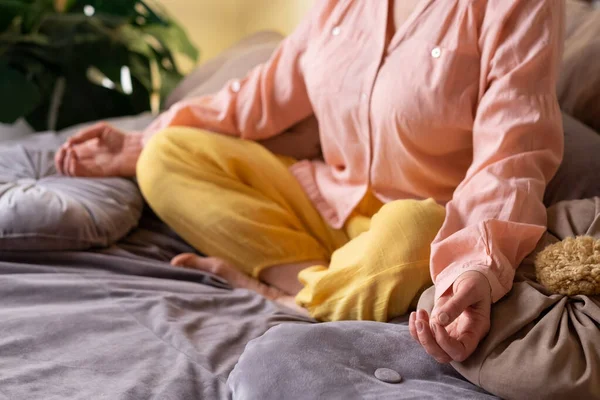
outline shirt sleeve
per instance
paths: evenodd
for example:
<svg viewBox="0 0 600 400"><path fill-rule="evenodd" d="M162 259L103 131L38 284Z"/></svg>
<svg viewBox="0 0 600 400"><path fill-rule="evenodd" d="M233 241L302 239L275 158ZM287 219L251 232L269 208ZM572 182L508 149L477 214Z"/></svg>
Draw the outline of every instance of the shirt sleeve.
<svg viewBox="0 0 600 400"><path fill-rule="evenodd" d="M281 43L268 62L255 68L243 79L229 81L220 91L215 94L182 101L173 105L170 109L158 117L144 132L144 143L156 132L171 126L182 126L199 128L252 140L266 139L274 136L308 117L312 114L312 108L304 81L301 60L308 43L315 11L313 10L294 32Z"/></svg>
<svg viewBox="0 0 600 400"><path fill-rule="evenodd" d="M481 36L482 68L482 92L473 128L473 161L464 180L458 187L446 208L447 213L444 225L432 245L431 263L432 277L436 287L436 299L445 293L462 273L473 270L483 273L489 281L494 302L499 300L511 289L516 268L534 248L546 229L546 210L542 200L546 186L556 172L563 156L563 141L562 120L555 90L562 47L564 11L564 0L515 0L501 3L511 6L500 19L483 27Z"/></svg>

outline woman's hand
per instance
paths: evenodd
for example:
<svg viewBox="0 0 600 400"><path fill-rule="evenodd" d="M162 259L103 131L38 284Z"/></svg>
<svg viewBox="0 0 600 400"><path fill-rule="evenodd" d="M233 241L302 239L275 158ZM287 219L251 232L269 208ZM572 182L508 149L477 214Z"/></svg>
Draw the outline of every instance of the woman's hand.
<svg viewBox="0 0 600 400"><path fill-rule="evenodd" d="M480 342L488 332L490 327L491 291L488 280L481 272L469 271L459 276L450 289L436 301L431 317L423 310L411 313L409 323L409 329L412 337L423 346L428 353L441 363L448 363L452 361L462 362L468 358L475 350Z"/></svg>
<svg viewBox="0 0 600 400"><path fill-rule="evenodd" d="M127 134L105 123L100 123L83 130L69 139L64 145L60 147L55 156L56 169L63 175L83 177L131 177L135 176L137 161L142 149L142 135L138 133Z"/></svg>

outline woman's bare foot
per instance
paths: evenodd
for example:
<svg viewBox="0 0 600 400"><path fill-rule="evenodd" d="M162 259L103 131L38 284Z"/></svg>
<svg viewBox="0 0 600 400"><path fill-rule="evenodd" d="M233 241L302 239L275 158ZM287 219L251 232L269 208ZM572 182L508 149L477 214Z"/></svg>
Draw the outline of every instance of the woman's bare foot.
<svg viewBox="0 0 600 400"><path fill-rule="evenodd" d="M199 270L213 274L225 280L234 288L247 289L255 292L270 300L292 309L306 316L309 315L306 309L298 306L295 302L294 297L288 295L279 289L261 282L257 279L250 277L222 259L214 258L204 258L192 253L185 253L176 257L171 260L171 265Z"/></svg>

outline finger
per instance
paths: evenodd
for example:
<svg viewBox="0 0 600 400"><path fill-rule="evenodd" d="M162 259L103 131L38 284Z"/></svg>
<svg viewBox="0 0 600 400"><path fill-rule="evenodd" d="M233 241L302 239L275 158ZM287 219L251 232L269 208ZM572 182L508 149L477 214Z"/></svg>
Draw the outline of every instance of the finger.
<svg viewBox="0 0 600 400"><path fill-rule="evenodd" d="M461 323L460 329L457 333L457 339L465 346L466 357L470 356L477 348L489 331L490 327L490 319L489 314L480 318L469 318L463 326Z"/></svg>
<svg viewBox="0 0 600 400"><path fill-rule="evenodd" d="M461 327L459 334L465 335L467 334L471 334L477 338L481 339L486 336L489 331L491 323L489 312L482 315L477 315L471 314L471 317L467 319Z"/></svg>
<svg viewBox="0 0 600 400"><path fill-rule="evenodd" d="M77 175L77 168L78 160L77 155L75 151L70 149L69 151L68 160L68 175L71 177L76 177Z"/></svg>
<svg viewBox="0 0 600 400"><path fill-rule="evenodd" d="M81 177L92 178L104 176L101 169L95 168L88 163L86 163L86 160L82 160L81 156L78 152L74 152L74 158L73 156L74 164L73 171L74 175L72 176Z"/></svg>
<svg viewBox="0 0 600 400"><path fill-rule="evenodd" d="M412 312L410 315L409 320L409 331L413 339L420 343L418 337L415 323L416 321L416 312Z"/></svg>
<svg viewBox="0 0 600 400"><path fill-rule="evenodd" d="M464 343L450 336L445 328L435 322L431 324L435 337L436 341L442 350L448 354L452 359L452 360L460 362L464 361L470 354L467 349Z"/></svg>
<svg viewBox="0 0 600 400"><path fill-rule="evenodd" d="M417 333L419 341L429 355L433 357L440 363L447 363L451 361L451 357L438 345L431 330L427 313L421 310L417 313L417 319L415 324L417 328Z"/></svg>
<svg viewBox="0 0 600 400"><path fill-rule="evenodd" d="M92 139L100 138L110 127L107 123L102 122L81 131L67 140L67 146L72 146L78 144L80 144Z"/></svg>
<svg viewBox="0 0 600 400"><path fill-rule="evenodd" d="M82 144L74 145L72 148L76 150L78 158L81 160L86 158L91 159L95 158L98 154L100 149L100 144L103 139L92 139Z"/></svg>
<svg viewBox="0 0 600 400"><path fill-rule="evenodd" d="M90 171L85 166L82 162L77 152L73 150L72 159L71 157L72 162L70 174L74 177L93 177Z"/></svg>
<svg viewBox="0 0 600 400"><path fill-rule="evenodd" d="M63 165L64 176L71 176L70 173L70 168L72 156L73 149L66 149L66 153Z"/></svg>
<svg viewBox="0 0 600 400"><path fill-rule="evenodd" d="M54 160L56 169L58 173L64 175L64 162L66 154L66 148L63 144L57 151L55 155L55 159Z"/></svg>
<svg viewBox="0 0 600 400"><path fill-rule="evenodd" d="M86 176L85 172L82 167L78 156L76 151L72 149L67 149L67 156L65 164L65 172L67 176L72 177L79 177Z"/></svg>
<svg viewBox="0 0 600 400"><path fill-rule="evenodd" d="M472 281L465 281L459 284L454 294L442 305L436 307L436 311L433 317L441 326L446 326L451 323L470 306L481 300L481 293L476 288Z"/></svg>

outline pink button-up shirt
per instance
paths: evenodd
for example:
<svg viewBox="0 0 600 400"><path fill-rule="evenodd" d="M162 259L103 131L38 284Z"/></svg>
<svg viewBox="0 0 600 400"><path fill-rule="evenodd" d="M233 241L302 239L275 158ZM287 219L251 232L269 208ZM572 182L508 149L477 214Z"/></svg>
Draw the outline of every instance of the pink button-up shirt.
<svg viewBox="0 0 600 400"><path fill-rule="evenodd" d="M147 129L147 135L169 126L192 126L253 140L265 139L277 135L313 114L318 118L324 161L302 161L290 168L320 212L333 227L340 227L369 189L382 201L433 198L447 207L446 221L432 245L431 268L437 297L444 293L459 275L472 269L484 273L490 283L494 302L510 291L516 267L533 249L545 230L546 214L542 200L545 187L558 168L563 153L563 135L555 88L562 43L564 0L423 0L407 21L398 29L390 43L386 36L390 0L317 0L313 10L296 31L286 39L268 62L252 71L243 81L232 81L215 95L179 102Z"/></svg>

